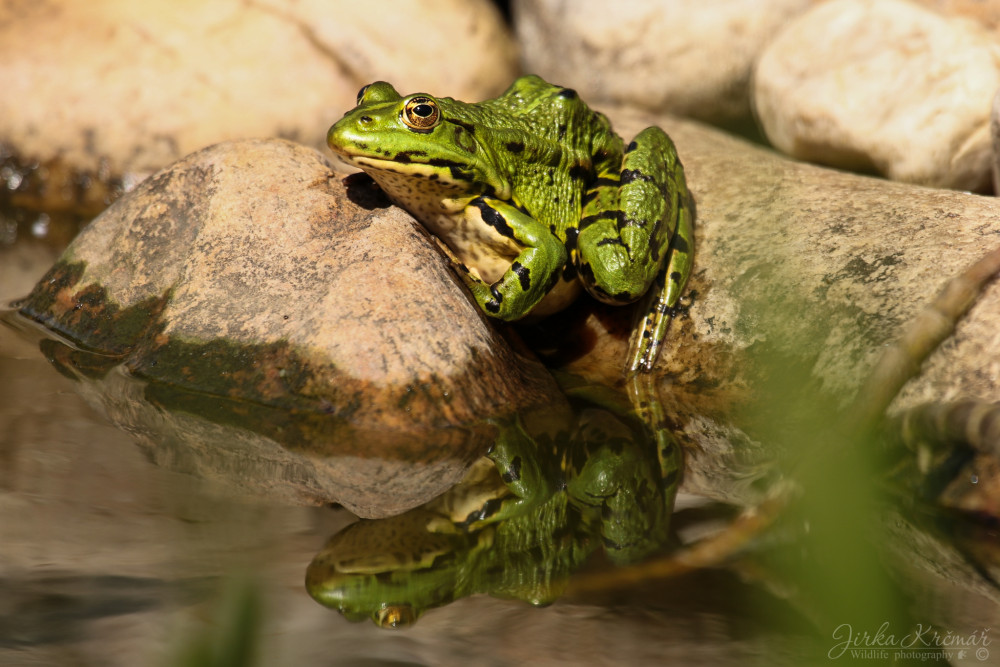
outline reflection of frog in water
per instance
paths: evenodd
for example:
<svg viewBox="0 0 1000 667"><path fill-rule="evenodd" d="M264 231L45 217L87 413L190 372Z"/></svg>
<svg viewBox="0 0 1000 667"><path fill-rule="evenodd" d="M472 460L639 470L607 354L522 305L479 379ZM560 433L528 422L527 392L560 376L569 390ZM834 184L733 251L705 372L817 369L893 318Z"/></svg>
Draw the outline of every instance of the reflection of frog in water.
<svg viewBox="0 0 1000 667"><path fill-rule="evenodd" d="M424 610L476 593L526 600L534 604L552 603L565 588L567 577L600 545L615 563L636 562L664 544L680 472L680 451L672 442L661 447L659 457L647 428L634 416L605 400L576 400L573 418L556 412L528 415L502 426L491 453L474 466L462 483L431 503L389 519L357 521L333 537L309 566L305 583L312 597L356 620L371 617L380 626L397 627L414 621Z"/></svg>

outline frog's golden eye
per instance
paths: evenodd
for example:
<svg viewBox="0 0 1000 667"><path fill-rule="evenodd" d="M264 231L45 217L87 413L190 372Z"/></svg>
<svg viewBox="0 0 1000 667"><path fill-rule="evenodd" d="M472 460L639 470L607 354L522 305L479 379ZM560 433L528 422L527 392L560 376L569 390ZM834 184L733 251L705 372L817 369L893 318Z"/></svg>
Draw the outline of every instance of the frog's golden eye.
<svg viewBox="0 0 1000 667"><path fill-rule="evenodd" d="M417 615L409 604L401 604L399 605L387 605L376 611L374 615L374 621L379 627L386 628L398 628L410 625L416 620Z"/></svg>
<svg viewBox="0 0 1000 667"><path fill-rule="evenodd" d="M370 84L367 84L360 88L357 94L356 101L356 105L361 105L364 95L370 86Z"/></svg>
<svg viewBox="0 0 1000 667"><path fill-rule="evenodd" d="M426 97L415 97L407 101L402 112L402 118L406 125L415 130L422 131L429 130L437 125L440 120L440 111L436 103L433 99Z"/></svg>

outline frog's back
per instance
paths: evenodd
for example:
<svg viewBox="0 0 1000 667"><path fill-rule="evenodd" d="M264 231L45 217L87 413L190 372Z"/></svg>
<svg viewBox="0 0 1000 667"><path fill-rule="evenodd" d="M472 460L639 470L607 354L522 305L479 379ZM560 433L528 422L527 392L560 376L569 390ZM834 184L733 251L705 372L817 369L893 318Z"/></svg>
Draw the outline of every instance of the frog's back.
<svg viewBox="0 0 1000 667"><path fill-rule="evenodd" d="M593 147L617 139L607 119L603 114L594 111L581 101L575 90L549 83L535 75L527 75L519 78L499 97L483 102L483 106L538 138L589 153Z"/></svg>

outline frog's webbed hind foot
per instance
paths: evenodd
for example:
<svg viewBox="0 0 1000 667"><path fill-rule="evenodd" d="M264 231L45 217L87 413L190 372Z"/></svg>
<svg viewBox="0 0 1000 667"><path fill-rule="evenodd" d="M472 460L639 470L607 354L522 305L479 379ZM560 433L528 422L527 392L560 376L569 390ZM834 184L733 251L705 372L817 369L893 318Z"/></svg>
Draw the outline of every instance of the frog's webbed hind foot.
<svg viewBox="0 0 1000 667"><path fill-rule="evenodd" d="M675 315L677 305L693 263L693 249L688 240L693 238L693 200L689 196L680 198L680 208L678 212L678 229L669 246L669 260L661 269L637 309L624 370L627 376L638 372L648 372L653 369L670 323Z"/></svg>
<svg viewBox="0 0 1000 667"><path fill-rule="evenodd" d="M650 289L637 309L635 314L626 362L625 372L629 377L637 372L649 372L653 368L672 318L672 310L664 297L665 269L658 274L654 284Z"/></svg>

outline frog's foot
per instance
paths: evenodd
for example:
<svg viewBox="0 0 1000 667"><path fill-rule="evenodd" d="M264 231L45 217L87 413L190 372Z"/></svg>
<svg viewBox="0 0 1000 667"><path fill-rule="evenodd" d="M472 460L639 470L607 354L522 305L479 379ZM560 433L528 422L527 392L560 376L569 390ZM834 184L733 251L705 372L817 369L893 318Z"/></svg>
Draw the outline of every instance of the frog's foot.
<svg viewBox="0 0 1000 667"><path fill-rule="evenodd" d="M653 369L670 323L676 313L675 309L683 289L685 281L691 270L693 256L691 247L687 240L693 237L689 205L680 210L677 232L671 241L669 262L661 269L636 314L625 367L626 376L639 372L648 372Z"/></svg>

